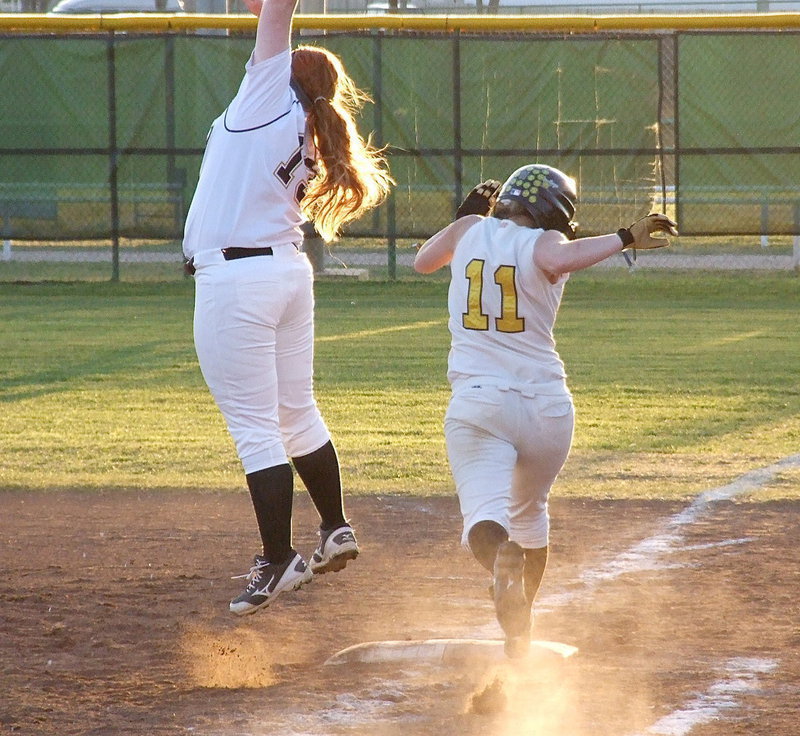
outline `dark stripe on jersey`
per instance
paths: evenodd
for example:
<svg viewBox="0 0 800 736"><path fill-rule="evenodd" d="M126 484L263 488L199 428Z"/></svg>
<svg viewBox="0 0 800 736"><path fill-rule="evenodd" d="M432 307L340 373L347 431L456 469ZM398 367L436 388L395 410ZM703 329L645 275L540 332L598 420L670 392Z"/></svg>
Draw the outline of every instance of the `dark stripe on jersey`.
<svg viewBox="0 0 800 736"><path fill-rule="evenodd" d="M226 131L233 133L240 133L249 132L266 127L288 115L291 112L295 105L300 104L298 100L294 100L291 108L284 113L266 123L246 129L240 129L240 130L229 128L227 124L227 116L228 108L225 110L223 123Z"/></svg>

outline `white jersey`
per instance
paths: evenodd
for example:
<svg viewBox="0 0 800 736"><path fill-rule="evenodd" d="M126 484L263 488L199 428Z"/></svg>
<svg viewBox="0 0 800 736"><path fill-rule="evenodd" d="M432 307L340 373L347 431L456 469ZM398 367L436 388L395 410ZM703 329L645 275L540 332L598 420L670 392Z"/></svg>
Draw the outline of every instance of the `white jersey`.
<svg viewBox="0 0 800 736"><path fill-rule="evenodd" d="M467 379L481 378L514 385L552 386L553 394L566 390L564 365L556 351L553 328L568 274L563 276L553 285L549 282L544 272L535 265L533 256L536 241L543 231L519 226L511 221L487 217L471 227L457 243L451 264L451 280L448 299L449 327L452 337L448 365L448 378L455 388Z"/></svg>
<svg viewBox="0 0 800 736"><path fill-rule="evenodd" d="M245 67L245 75L237 94L223 114L214 121L208 138L197 187L188 213L183 244L184 255L189 259L201 251L235 247L261 247L302 242L300 202L312 172L315 155L306 132L306 115L290 85L291 53L288 48L282 53L256 64L250 58Z"/></svg>

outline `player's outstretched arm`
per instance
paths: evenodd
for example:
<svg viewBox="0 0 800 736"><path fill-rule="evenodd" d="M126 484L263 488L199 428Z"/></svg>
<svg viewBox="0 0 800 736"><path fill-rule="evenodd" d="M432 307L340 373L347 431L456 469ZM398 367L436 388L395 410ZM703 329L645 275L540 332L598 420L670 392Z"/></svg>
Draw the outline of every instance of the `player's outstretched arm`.
<svg viewBox="0 0 800 736"><path fill-rule="evenodd" d="M279 54L290 46L292 18L297 4L297 0L242 0L248 10L259 18L257 29L255 46L253 56L254 64Z"/></svg>
<svg viewBox="0 0 800 736"><path fill-rule="evenodd" d="M562 233L551 230L545 231L537 240L534 252L534 262L539 268L555 277L567 273L585 269L626 248L647 249L666 247L670 242L665 238L651 236L656 232L663 232L677 237L677 224L663 214L652 214L639 220L628 228L624 228L616 233L569 241Z"/></svg>

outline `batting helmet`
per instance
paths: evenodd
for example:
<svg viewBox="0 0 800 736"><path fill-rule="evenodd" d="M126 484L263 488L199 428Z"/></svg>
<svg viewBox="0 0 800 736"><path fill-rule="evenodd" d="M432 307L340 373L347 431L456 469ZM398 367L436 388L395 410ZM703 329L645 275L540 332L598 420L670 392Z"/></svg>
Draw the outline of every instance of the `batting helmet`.
<svg viewBox="0 0 800 736"><path fill-rule="evenodd" d="M570 222L574 216L577 198L576 181L559 170L543 164L532 164L521 167L511 174L501 188L497 196L498 202L504 199L520 202L534 219L540 224L563 219L565 224Z"/></svg>

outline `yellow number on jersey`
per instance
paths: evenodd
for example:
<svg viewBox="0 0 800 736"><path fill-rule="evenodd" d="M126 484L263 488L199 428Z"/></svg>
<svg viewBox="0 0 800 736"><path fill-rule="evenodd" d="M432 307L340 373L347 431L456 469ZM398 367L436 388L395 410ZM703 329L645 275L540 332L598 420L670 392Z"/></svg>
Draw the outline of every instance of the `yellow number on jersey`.
<svg viewBox="0 0 800 736"><path fill-rule="evenodd" d="M494 282L501 288L501 316L495 319L495 327L499 332L510 333L523 332L525 327L524 319L519 317L517 313L518 304L515 277L515 266L501 265L494 271ZM485 262L480 259L473 259L466 266L465 275L469 282L467 298L467 311L462 314L462 324L465 329L485 331L489 329L489 316L482 311L482 296L484 284L483 269Z"/></svg>
<svg viewBox="0 0 800 736"><path fill-rule="evenodd" d="M496 328L499 332L510 333L516 333L524 331L525 327L524 319L517 315L518 303L515 279L515 266L501 265L496 270L494 274L494 281L501 289L501 317L495 319Z"/></svg>
<svg viewBox="0 0 800 736"><path fill-rule="evenodd" d="M465 274L469 282L467 298L467 312L462 314L462 324L465 329L488 331L489 319L482 311L483 269L484 261L479 259L473 259L466 265Z"/></svg>

